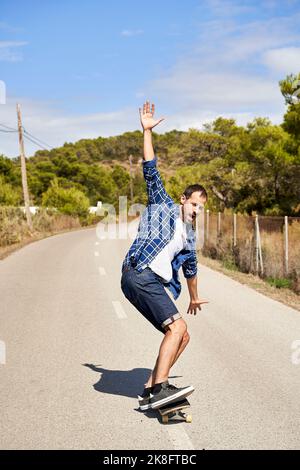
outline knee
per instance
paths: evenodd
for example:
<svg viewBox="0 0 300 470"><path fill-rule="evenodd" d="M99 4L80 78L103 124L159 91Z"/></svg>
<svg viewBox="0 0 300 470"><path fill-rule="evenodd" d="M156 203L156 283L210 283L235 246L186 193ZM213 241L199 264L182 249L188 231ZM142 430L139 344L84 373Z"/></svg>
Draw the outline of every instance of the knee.
<svg viewBox="0 0 300 470"><path fill-rule="evenodd" d="M183 339L182 339L185 345L187 345L188 344L190 340L190 336L187 330L186 330L183 336Z"/></svg>
<svg viewBox="0 0 300 470"><path fill-rule="evenodd" d="M183 337L187 334L188 336L187 329L187 325L185 321L182 318L175 321L175 322L169 325L168 325L172 333L179 335L182 337Z"/></svg>

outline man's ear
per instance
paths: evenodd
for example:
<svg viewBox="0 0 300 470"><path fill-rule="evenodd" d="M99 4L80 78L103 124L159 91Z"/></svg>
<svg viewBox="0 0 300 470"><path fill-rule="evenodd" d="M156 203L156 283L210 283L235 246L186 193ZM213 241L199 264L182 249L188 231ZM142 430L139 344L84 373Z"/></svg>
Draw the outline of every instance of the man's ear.
<svg viewBox="0 0 300 470"><path fill-rule="evenodd" d="M185 202L186 198L186 197L183 193L180 198L180 202L183 204Z"/></svg>

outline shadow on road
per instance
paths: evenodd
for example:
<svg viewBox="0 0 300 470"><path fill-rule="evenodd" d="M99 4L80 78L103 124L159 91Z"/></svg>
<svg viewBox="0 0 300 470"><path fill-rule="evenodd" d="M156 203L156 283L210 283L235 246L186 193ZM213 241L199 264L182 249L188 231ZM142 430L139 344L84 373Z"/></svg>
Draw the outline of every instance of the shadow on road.
<svg viewBox="0 0 300 470"><path fill-rule="evenodd" d="M94 389L99 392L116 395L124 396L137 399L137 394L142 392L143 387L151 372L151 370L146 368L137 368L130 370L123 371L119 370L112 370L101 367L101 365L87 364L82 364L82 365L89 368L93 371L101 374L98 382L93 385ZM153 410L149 410L143 412L137 408L134 410L143 414L149 418L157 418L157 411ZM182 376L173 376L169 379L180 377Z"/></svg>
<svg viewBox="0 0 300 470"><path fill-rule="evenodd" d="M119 395L133 398L137 398L137 394L142 392L144 383L146 382L152 370L145 368L137 368L130 370L123 371L121 370L111 370L92 364L83 364L84 366L89 368L95 372L101 373L101 376L98 382L94 384L94 389L99 392L110 394Z"/></svg>
<svg viewBox="0 0 300 470"><path fill-rule="evenodd" d="M120 370L112 370L101 367L101 365L87 364L81 364L84 366L89 368L93 371L101 374L98 382L93 385L94 389L99 392L116 395L119 395L133 398L137 398L137 395L142 392L144 385L148 379L152 369L144 368L136 368L124 371ZM176 378L181 376L171 376L170 379Z"/></svg>

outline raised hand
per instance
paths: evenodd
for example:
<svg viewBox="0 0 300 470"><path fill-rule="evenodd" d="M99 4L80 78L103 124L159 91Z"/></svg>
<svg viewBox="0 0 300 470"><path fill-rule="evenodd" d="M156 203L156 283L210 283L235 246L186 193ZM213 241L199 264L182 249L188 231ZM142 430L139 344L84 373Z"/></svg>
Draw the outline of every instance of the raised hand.
<svg viewBox="0 0 300 470"><path fill-rule="evenodd" d="M143 130L150 130L164 120L164 118L156 119L154 119L154 116L155 106L153 103L150 109L150 103L151 102L147 101L143 105L143 110L139 109L141 124L143 128Z"/></svg>

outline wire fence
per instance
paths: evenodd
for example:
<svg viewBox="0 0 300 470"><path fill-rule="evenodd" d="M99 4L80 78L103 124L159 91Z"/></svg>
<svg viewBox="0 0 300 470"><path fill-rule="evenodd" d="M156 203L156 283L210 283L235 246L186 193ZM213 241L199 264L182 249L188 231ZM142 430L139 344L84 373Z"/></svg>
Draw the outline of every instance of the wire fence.
<svg viewBox="0 0 300 470"><path fill-rule="evenodd" d="M263 278L286 279L296 292L300 294L300 217L274 216L250 216L232 213L211 213L208 209L198 217L197 230L198 247L204 256L208 256L214 259L222 260L229 268L238 269L243 272L256 274Z"/></svg>

